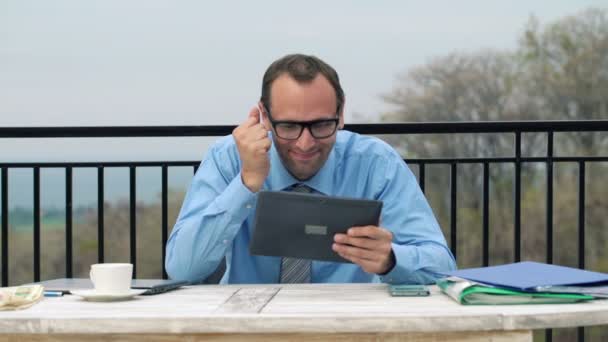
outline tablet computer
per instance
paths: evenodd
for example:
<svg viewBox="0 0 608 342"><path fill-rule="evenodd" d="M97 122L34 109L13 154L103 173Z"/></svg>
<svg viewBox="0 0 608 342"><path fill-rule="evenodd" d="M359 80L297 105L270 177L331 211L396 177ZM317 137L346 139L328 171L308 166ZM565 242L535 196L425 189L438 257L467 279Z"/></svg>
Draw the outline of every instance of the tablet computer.
<svg viewBox="0 0 608 342"><path fill-rule="evenodd" d="M383 202L376 200L356 199L295 192L279 192L261 191L258 195L254 224L254 230L250 245L250 253L257 255L292 257L337 262L350 262L331 250L335 233L345 233L348 228L355 226L378 225Z"/></svg>

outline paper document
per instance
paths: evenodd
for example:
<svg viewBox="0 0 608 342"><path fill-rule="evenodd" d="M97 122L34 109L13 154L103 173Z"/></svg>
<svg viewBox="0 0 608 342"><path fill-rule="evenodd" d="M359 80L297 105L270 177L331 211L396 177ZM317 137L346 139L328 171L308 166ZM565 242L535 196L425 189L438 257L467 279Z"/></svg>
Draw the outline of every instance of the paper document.
<svg viewBox="0 0 608 342"><path fill-rule="evenodd" d="M584 294L591 295L597 298L608 298L608 286L538 286L535 290L539 292L546 292L569 293L579 293Z"/></svg>

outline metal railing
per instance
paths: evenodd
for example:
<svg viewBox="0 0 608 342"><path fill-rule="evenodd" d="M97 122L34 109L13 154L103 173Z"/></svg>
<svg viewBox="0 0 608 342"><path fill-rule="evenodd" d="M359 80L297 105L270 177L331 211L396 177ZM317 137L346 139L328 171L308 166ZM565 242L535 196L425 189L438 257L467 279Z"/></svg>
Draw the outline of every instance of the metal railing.
<svg viewBox="0 0 608 342"><path fill-rule="evenodd" d="M585 168L588 163L607 162L608 156L554 156L554 132L608 132L608 120L587 121L529 121L473 122L401 123L367 124L351 124L344 128L358 133L378 135L393 134L509 133L514 135L514 155L508 157L438 158L403 159L410 165L417 165L420 185L424 192L427 165L441 164L450 166L450 248L457 257L457 165L473 163L483 165L482 218L483 243L482 254L483 265L489 265L489 166L495 163L514 164L514 253L516 261L521 260L521 170L524 163L545 163L547 184L546 197L546 260L551 264L553 260L553 163L568 162L578 163L578 266L585 269ZM162 224L161 240L162 258L164 262L168 228L167 194L168 190L168 170L172 167L192 166L195 172L200 161L191 161L109 162L51 162L45 163L27 162L26 163L0 161L1 176L0 181L1 192L2 286L8 286L8 259L9 209L8 186L9 182L8 171L15 168L28 168L33 170L33 275L34 281L40 281L40 170L44 168L63 168L65 172L65 217L66 277L73 277L72 224L72 186L73 170L77 168L97 168L98 261L104 263L104 172L106 168L129 167L129 211L130 261L134 266L134 275L136 275L136 168L153 166L161 168L161 192ZM229 135L235 126L153 126L149 127L0 127L0 138L34 139L38 138L159 137L202 137ZM546 133L546 155L541 157L522 156L522 133L528 132ZM579 338L584 335L580 329ZM163 264L163 275L166 276Z"/></svg>

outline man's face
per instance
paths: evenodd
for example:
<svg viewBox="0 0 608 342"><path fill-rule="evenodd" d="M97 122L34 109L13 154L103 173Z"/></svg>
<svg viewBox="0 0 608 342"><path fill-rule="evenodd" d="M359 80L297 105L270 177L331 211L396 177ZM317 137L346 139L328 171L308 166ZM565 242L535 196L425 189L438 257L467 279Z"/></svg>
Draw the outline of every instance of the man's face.
<svg viewBox="0 0 608 342"><path fill-rule="evenodd" d="M270 115L274 121L308 121L328 119L334 119L338 114L340 121L338 127L343 128L343 113L336 113L337 103L335 92L329 81L319 73L310 83L299 83L286 74L282 74L271 84L270 99L271 104ZM305 128L299 138L295 140L287 140L279 137L273 131L273 141L285 167L296 178L300 180L306 180L314 176L325 163L336 140L336 134L320 139L313 137L309 129ZM272 127L266 113L264 113L265 124L268 129Z"/></svg>

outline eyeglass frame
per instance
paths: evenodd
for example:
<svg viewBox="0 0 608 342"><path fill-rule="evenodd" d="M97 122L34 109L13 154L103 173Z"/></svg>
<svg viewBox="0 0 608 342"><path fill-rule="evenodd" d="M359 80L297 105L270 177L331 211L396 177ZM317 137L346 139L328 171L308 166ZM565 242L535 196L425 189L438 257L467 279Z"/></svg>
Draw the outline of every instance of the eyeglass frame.
<svg viewBox="0 0 608 342"><path fill-rule="evenodd" d="M314 120L306 121L282 120L274 120L271 115L271 114L266 105L262 104L262 108L265 109L268 118L277 136L278 137L285 140L298 140L301 136L304 130L307 129L313 138L318 139L323 139L328 138L335 134L338 129L339 123L340 118L338 113L334 114L337 116L335 118ZM276 128L276 124L288 124L297 125L300 127L300 131L296 138L286 138L279 135ZM312 126L319 123L325 123L328 122L334 122L335 126L332 132L326 136L318 137L314 134L312 130Z"/></svg>

